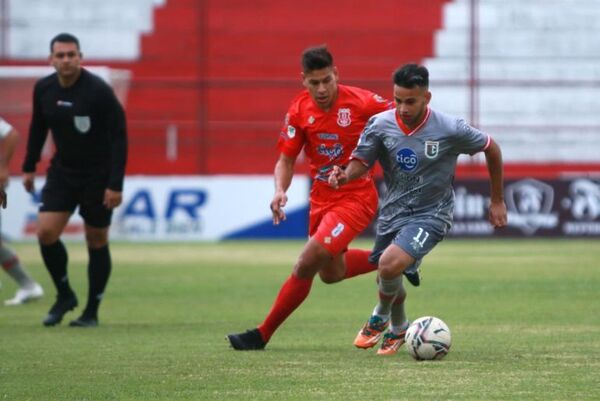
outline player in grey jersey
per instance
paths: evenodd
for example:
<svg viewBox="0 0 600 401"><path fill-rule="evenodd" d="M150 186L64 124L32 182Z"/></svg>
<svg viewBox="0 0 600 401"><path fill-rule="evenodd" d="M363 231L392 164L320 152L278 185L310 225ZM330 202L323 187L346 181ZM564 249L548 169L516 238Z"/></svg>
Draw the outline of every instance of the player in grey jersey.
<svg viewBox="0 0 600 401"><path fill-rule="evenodd" d="M406 293L402 281L402 275L405 270L417 269L423 258L444 238L451 226L454 206L453 178L459 154L473 154L484 151L491 184L491 201L489 209L489 221L495 227L506 226L507 216L503 195L502 157L500 148L489 136L470 126L462 120L430 109L429 73L425 67L414 64L407 64L398 69L393 75L396 109L380 113L372 117L363 132L346 170L335 167L329 178L330 186L337 187L361 176L378 160L382 167L387 190L381 205L374 248L370 257L372 262L378 262L379 301L369 320L358 333L354 343L359 348L372 348L384 337L378 355L393 355L403 343L408 323L404 308Z"/></svg>

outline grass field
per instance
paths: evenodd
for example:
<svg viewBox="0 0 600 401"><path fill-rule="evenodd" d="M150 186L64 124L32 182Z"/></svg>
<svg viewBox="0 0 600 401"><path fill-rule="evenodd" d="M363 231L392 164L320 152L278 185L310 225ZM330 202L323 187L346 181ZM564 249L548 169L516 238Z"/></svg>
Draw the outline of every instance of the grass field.
<svg viewBox="0 0 600 401"><path fill-rule="evenodd" d="M93 329L69 328L66 323L79 315L87 294L86 257L83 244L69 243L71 280L80 300L80 308L66 315L61 327L45 328L40 322L54 300L54 293L35 244L12 244L33 275L41 281L48 294L40 300L20 307L0 307L0 400L16 401L93 400L526 400L599 400L600 392L600 243L596 240L445 240L424 260L422 287L408 287L407 311L412 319L426 314L441 317L453 332L453 348L442 362L414 362L404 350L392 357L378 357L373 350L363 351L352 347L353 337L369 315L377 298L373 273L330 286L316 280L309 298L278 331L264 352L239 352L229 349L225 334L253 327L263 319L303 243L299 242L230 242L211 244L113 244L113 273L100 315L100 327ZM12 296L15 286L3 272L1 299ZM355 244L368 249L371 241Z"/></svg>

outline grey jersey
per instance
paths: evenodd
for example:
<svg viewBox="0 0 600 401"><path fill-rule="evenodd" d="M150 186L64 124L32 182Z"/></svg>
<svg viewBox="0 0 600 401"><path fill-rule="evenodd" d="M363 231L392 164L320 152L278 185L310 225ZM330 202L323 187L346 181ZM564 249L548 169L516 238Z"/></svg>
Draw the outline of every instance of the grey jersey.
<svg viewBox="0 0 600 401"><path fill-rule="evenodd" d="M387 189L380 208L377 231L380 235L396 231L414 215L429 216L440 219L451 225L454 202L453 182L458 154L474 154L487 148L491 140L487 135L465 123L466 121L429 109L423 123L413 131L407 134L402 131L396 118L396 110L390 110L377 114L370 119L361 136L351 158L358 159L371 166L377 161L381 164Z"/></svg>

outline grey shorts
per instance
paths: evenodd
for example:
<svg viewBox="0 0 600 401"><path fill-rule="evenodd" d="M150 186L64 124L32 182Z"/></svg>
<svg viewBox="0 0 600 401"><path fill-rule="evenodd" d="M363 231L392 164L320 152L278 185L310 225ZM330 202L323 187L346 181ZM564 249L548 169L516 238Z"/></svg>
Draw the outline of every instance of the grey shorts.
<svg viewBox="0 0 600 401"><path fill-rule="evenodd" d="M383 235L377 234L372 253L369 257L370 263L378 263L380 257L387 247L392 243L401 248L415 259L415 263L406 269L407 272L413 271L420 265L422 258L426 255L440 242L444 239L451 226L445 221L428 216L423 218L415 217L402 226L397 230Z"/></svg>

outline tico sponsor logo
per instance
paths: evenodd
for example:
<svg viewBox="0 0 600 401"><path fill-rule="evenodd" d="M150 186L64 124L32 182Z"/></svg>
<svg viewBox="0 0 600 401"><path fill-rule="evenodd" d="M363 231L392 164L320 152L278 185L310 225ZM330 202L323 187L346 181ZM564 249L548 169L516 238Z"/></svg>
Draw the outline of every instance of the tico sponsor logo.
<svg viewBox="0 0 600 401"><path fill-rule="evenodd" d="M416 153L412 149L408 148L403 148L397 152L396 156L396 160L398 164L403 171L411 172L417 167L418 163L418 158Z"/></svg>

